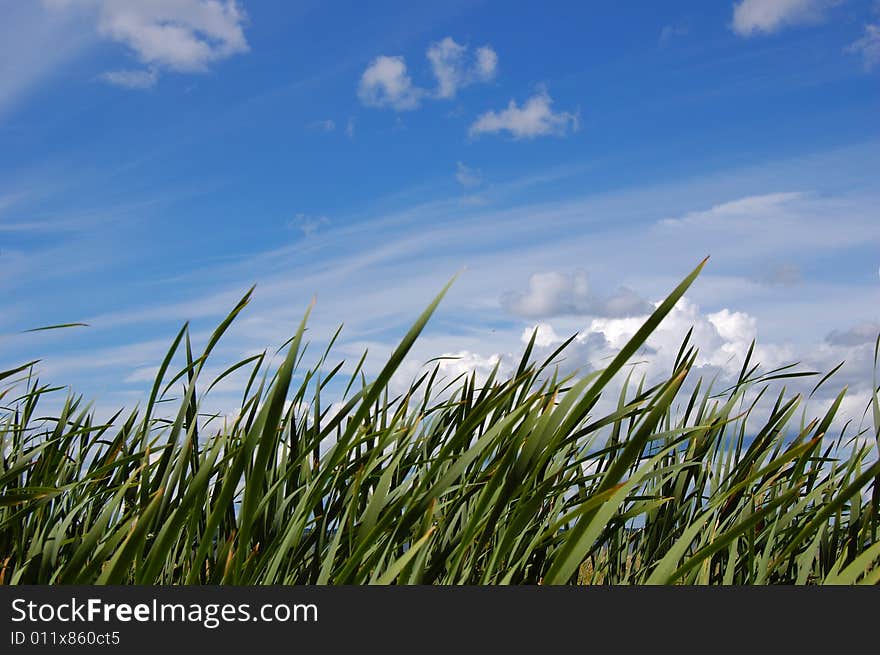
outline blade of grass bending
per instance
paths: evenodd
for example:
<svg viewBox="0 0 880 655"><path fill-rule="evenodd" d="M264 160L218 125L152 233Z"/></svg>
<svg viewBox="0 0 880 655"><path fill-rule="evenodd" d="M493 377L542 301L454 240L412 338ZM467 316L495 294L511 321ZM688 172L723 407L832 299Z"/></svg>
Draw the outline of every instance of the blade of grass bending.
<svg viewBox="0 0 880 655"><path fill-rule="evenodd" d="M152 411L158 397L162 381L172 360L174 355L188 328L188 323L184 323L174 339L161 364L157 373L146 407L142 424L141 439L142 441L146 440L149 430Z"/></svg>
<svg viewBox="0 0 880 655"><path fill-rule="evenodd" d="M880 556L880 541L863 552L857 557L845 568L837 574L827 576L822 582L823 585L848 585L855 584L861 576L869 573L876 568L876 561Z"/></svg>
<svg viewBox="0 0 880 655"><path fill-rule="evenodd" d="M23 371L33 366L42 360L33 360L16 368L0 372L0 381L15 374Z"/></svg>
<svg viewBox="0 0 880 655"><path fill-rule="evenodd" d="M0 507L5 507L56 496L64 490L53 487L23 487L18 488L11 492L0 494Z"/></svg>
<svg viewBox="0 0 880 655"><path fill-rule="evenodd" d="M679 442L674 442L642 465L625 483L621 484L613 496L599 507L584 515L568 533L565 540L559 548L544 578L544 584L558 585L567 583L577 571L586 556L593 547L596 540L617 510L620 504L637 484L672 450L677 446Z"/></svg>
<svg viewBox="0 0 880 655"><path fill-rule="evenodd" d="M241 453L248 453L255 444L257 449L251 478L246 483L239 519L239 546L236 552L235 571L241 571L242 559L248 553L251 533L255 518L254 511L262 494L262 488L271 454L274 450L280 420L292 377L295 363L307 321L316 301L312 300L302 319L285 358L276 375L275 382L263 407L246 439L248 444Z"/></svg>
<svg viewBox="0 0 880 655"><path fill-rule="evenodd" d="M878 451L880 455L880 396L878 396L878 387L876 374L878 363L878 357L880 357L880 335L879 333L875 344L874 365L873 380L872 397L871 402L872 406L876 440ZM880 479L876 483L880 488Z"/></svg>
<svg viewBox="0 0 880 655"><path fill-rule="evenodd" d="M784 493L725 532L719 537L696 552L689 560L684 563L671 575L665 580L664 584L671 584L713 555L728 547L729 544L764 519L773 512L797 496L798 490L795 489Z"/></svg>
<svg viewBox="0 0 880 655"><path fill-rule="evenodd" d="M73 323L59 324L51 325L29 329L22 331L22 334L36 332L70 328L77 327L89 327L89 324L84 323L80 322L75 322Z"/></svg>
<svg viewBox="0 0 880 655"><path fill-rule="evenodd" d="M435 530L435 526L432 526L420 539L410 546L410 547L404 554L388 567L385 573L378 577L372 584L381 585L388 585L392 584L414 556L423 548Z"/></svg>
<svg viewBox="0 0 880 655"><path fill-rule="evenodd" d="M59 576L58 581L62 584L70 584L76 582L91 584L92 580L78 578L82 573L89 558L94 555L98 545L102 538L106 537L112 515L119 510L124 498L125 493L132 484L135 478L133 475L129 482L122 485L111 500L105 504L103 510L88 532L84 536Z"/></svg>
<svg viewBox="0 0 880 655"><path fill-rule="evenodd" d="M811 391L808 397L812 397L818 389L838 371L845 363L845 361L842 361L823 377L814 387Z"/></svg>
<svg viewBox="0 0 880 655"><path fill-rule="evenodd" d="M129 535L118 549L102 573L94 583L98 585L115 584L121 584L125 582L125 577L129 568L145 541L154 515L159 507L163 491L161 488L156 493L145 511L137 517L134 527Z"/></svg>
<svg viewBox="0 0 880 655"><path fill-rule="evenodd" d="M158 578L164 558L168 555L173 545L173 540L178 537L182 524L190 513L201 509L195 504L199 496L207 494L209 478L215 473L214 466L219 455L226 443L224 436L220 435L215 439L207 456L187 486L186 492L169 519L165 521L150 549L144 558L144 564L138 575L137 584L153 584Z"/></svg>
<svg viewBox="0 0 880 655"><path fill-rule="evenodd" d="M690 524L658 563L644 584L651 585L662 585L667 584L687 549L714 513L710 511L695 519Z"/></svg>
<svg viewBox="0 0 880 655"><path fill-rule="evenodd" d="M776 559L771 567L790 555L804 543L805 539L827 521L829 517L838 511L855 493L859 493L863 486L880 474L880 460L871 466L837 494L835 498L831 499L815 512L813 518L804 525L790 541L788 545Z"/></svg>

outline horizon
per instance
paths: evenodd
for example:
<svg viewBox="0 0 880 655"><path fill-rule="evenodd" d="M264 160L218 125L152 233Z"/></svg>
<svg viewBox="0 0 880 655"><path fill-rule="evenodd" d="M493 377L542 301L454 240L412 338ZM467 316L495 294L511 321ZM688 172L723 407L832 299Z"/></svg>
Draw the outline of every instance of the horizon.
<svg viewBox="0 0 880 655"><path fill-rule="evenodd" d="M317 350L344 323L337 349L353 367L365 347L381 363L419 313L458 270L462 272L402 369L410 377L431 356L455 356L443 370L487 372L499 361L511 367L536 327L538 352L548 352L574 332L573 365L597 369L683 276L709 254L707 268L647 345L650 370L667 371L689 326L701 348L698 371L736 377L752 339L757 339L756 358L768 368L794 362L823 373L846 361L834 380L850 386L849 415L860 412L873 392L873 350L880 328L879 207L880 135L880 3L874 1L776 0L577 8L564 12L523 4L452 2L439 7L389 3L360 7L249 1L108 2L100 0L51 0L26 4L0 0L0 60L0 112L0 283L8 300L0 325L0 370L39 358L41 378L96 399L103 412L132 404L143 396L181 323L190 320L198 345L253 283L254 298L216 353L230 362L288 340L313 296L318 297L309 330ZM24 330L75 322L89 326L24 334ZM220 387L215 395L219 407L237 395Z"/></svg>

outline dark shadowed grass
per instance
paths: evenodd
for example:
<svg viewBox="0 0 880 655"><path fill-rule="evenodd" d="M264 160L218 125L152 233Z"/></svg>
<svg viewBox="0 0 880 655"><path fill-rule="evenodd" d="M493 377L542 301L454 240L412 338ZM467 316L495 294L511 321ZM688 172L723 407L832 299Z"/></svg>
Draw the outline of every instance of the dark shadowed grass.
<svg viewBox="0 0 880 655"><path fill-rule="evenodd" d="M120 413L99 424L81 398L70 396L56 417L40 417L37 407L51 389L32 377L33 362L0 374L0 580L5 583L192 584L435 584L696 583L705 584L876 583L880 578L877 505L880 470L876 456L880 409L874 393L874 429L848 438L830 434L844 391L822 417L801 417L804 399L779 385L798 374L788 367L760 375L749 354L736 384L719 394L688 378L697 353L686 338L668 378L654 385L626 379L610 413L596 409L637 351L699 274L702 264L675 289L606 368L585 376L561 375L552 363L569 342L543 362L533 361L534 336L514 374L503 379L496 368L484 383L465 375L442 390L437 362L414 381L406 394L394 396L388 384L446 291L429 305L372 382L361 374L362 359L346 384L345 398L333 406L322 395L341 374L339 365L325 372L327 353L310 369L302 363L306 317L286 346L286 359L270 373L263 355L245 359L213 380L203 379L202 369L223 333L249 301L249 291L195 357L185 325L168 351L143 409ZM221 378L250 370L240 413L225 424L200 421L200 400ZM755 430L745 426L762 397L772 407ZM169 416L169 389L185 387ZM188 362L181 371L171 367L180 355Z"/></svg>

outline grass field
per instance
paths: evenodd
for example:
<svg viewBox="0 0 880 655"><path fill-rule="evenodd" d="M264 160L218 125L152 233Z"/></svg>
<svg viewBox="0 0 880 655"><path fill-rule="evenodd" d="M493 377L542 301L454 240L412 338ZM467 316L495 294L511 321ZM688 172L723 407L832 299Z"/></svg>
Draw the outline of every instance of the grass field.
<svg viewBox="0 0 880 655"><path fill-rule="evenodd" d="M833 434L843 390L826 414L813 417L803 412L805 397L785 391L786 379L799 375L791 367L763 373L748 357L736 384L719 391L691 377L696 351L686 338L668 377L655 385L627 376L629 361L699 274L701 264L667 298L605 369L580 376L558 374L553 356L536 362L529 344L516 371L506 379L461 377L443 389L437 378L439 363L415 380L407 394L392 396L389 382L446 292L432 301L372 381L361 375L361 364L340 384L341 366L328 367L326 353L310 368L303 363L305 318L286 348L284 363L270 371L263 356L247 358L225 373L251 371L240 413L227 423L200 421L200 401L216 381L199 376L217 342L248 301L248 294L218 328L201 354L193 354L186 325L175 338L143 407L98 423L81 398L69 397L58 415L47 419L39 409L50 388L33 378L33 362L0 374L0 579L3 583L192 584L819 584L877 583L880 579L878 430L880 413L875 386L872 429ZM771 406L757 429L745 428L760 399ZM327 397L330 382L345 389L332 407ZM598 413L598 403L612 392L614 410ZM188 364L181 371L170 365L181 355Z"/></svg>

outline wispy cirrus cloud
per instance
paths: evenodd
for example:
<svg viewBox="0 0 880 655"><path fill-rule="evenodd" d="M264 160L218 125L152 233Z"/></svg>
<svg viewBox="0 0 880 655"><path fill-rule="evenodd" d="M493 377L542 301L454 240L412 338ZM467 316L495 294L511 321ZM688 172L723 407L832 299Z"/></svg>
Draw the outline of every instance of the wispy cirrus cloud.
<svg viewBox="0 0 880 655"><path fill-rule="evenodd" d="M778 217L795 202L806 198L809 194L802 192L781 192L749 196L718 204L708 209L691 212L679 217L662 219L659 224L669 228L691 228L696 227L729 229L735 226L742 227L744 223L754 226L771 215Z"/></svg>

